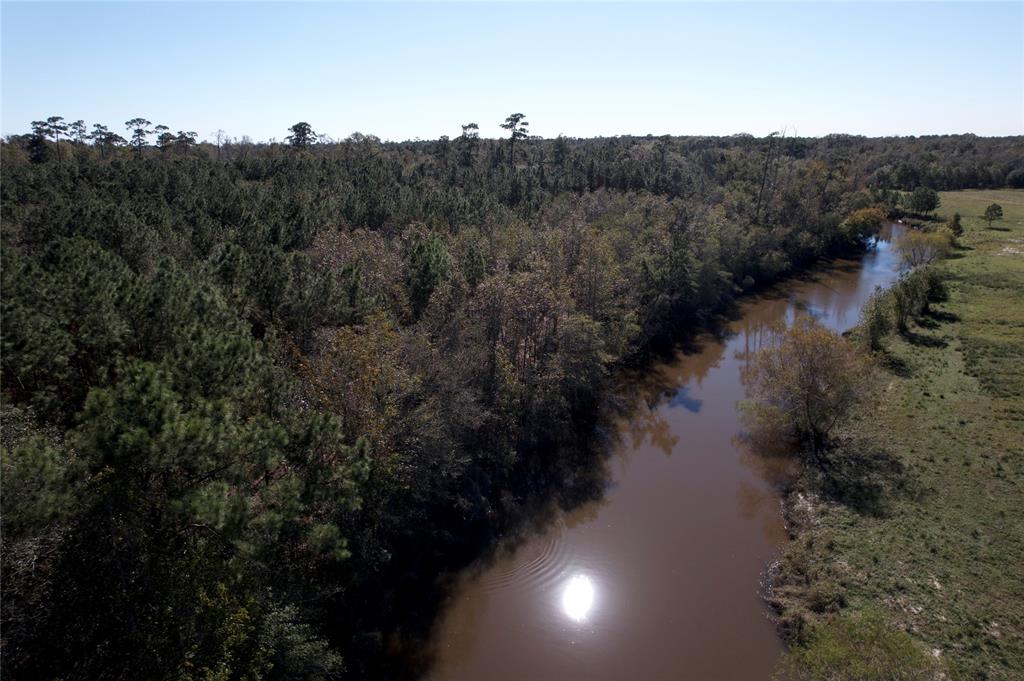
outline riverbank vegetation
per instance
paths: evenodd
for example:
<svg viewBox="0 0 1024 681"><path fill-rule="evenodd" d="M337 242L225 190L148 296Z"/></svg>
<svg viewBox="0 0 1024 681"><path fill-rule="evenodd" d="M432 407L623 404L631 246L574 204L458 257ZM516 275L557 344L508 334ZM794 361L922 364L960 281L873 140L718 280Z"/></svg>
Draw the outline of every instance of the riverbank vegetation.
<svg viewBox="0 0 1024 681"><path fill-rule="evenodd" d="M807 463L827 471L831 467L826 454L833 444L833 435L847 420L852 409L867 394L872 377L870 360L866 353L816 322L812 316L802 316L789 327L777 330L744 368L743 381L752 400L744 405L747 425L756 443L787 443L798 451L807 453Z"/></svg>
<svg viewBox="0 0 1024 681"><path fill-rule="evenodd" d="M642 361L724 310L735 298L830 256L859 249L891 196L883 187L999 185L1024 180L1016 139L957 137L883 140L836 136L821 139L691 138L531 139L522 114L514 114L508 140L480 140L472 123L454 140L387 144L367 134L323 144L309 123L292 125L288 145L218 139L214 146L135 117L126 124L131 143L100 125L92 139L55 116L2 147L3 326L2 331L3 634L5 672L23 678L322 678L394 675L392 652L431 621L435 588L527 513L533 500L569 486L569 496L594 493L595 428L607 374L618 364Z"/></svg>
<svg viewBox="0 0 1024 681"><path fill-rule="evenodd" d="M881 380L869 398L862 400L839 438L844 442L834 456L861 463L850 468L856 473L836 496L807 476L789 494L787 515L795 535L776 571L772 598L785 631L796 646L787 664L808 673L799 678L838 678L812 672L827 661L861 659L886 652L880 644L861 655L848 644L850 623L871 618L882 642L906 632L915 644L894 648L909 676L883 676L878 678L930 678L935 672L919 651L924 651L953 679L1017 679L1024 668L1024 589L1019 570L1024 558L1024 323L1024 192L1004 190L941 192L941 213L959 214L964 233L948 257L908 276L888 293L873 298L850 342L874 347ZM892 316L902 285L904 297L919 301L900 321ZM999 204L1004 216L989 226L986 207Z"/></svg>

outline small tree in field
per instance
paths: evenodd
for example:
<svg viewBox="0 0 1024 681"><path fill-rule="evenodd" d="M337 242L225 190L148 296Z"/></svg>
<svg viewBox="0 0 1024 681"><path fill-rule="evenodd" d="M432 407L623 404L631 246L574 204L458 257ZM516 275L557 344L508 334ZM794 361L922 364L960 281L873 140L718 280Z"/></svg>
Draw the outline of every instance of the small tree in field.
<svg viewBox="0 0 1024 681"><path fill-rule="evenodd" d="M762 429L787 435L808 448L813 463L821 467L827 467L822 454L830 443L832 434L849 416L853 407L868 392L871 370L870 358L863 351L834 332L821 326L812 317L803 317L786 330L776 333L766 346L751 357L743 373L743 380L749 397L756 402L747 414L752 431Z"/></svg>
<svg viewBox="0 0 1024 681"><path fill-rule="evenodd" d="M1003 218L1003 208L998 204L993 203L986 208L983 216L988 224L988 228L991 228L992 222L1002 220Z"/></svg>
<svg viewBox="0 0 1024 681"><path fill-rule="evenodd" d="M931 212L938 208L940 204L940 198L935 190L927 187L918 187L906 197L906 205L912 212L926 216Z"/></svg>

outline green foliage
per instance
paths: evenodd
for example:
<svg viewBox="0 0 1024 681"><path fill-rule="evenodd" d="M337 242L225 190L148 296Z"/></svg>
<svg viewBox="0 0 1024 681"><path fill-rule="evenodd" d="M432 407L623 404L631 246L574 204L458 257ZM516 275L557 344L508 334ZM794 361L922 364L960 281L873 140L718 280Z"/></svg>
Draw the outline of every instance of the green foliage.
<svg viewBox="0 0 1024 681"><path fill-rule="evenodd" d="M148 127L153 124L144 118L138 117L125 122L125 127L131 134L131 146L135 147L136 151L140 153L147 144L147 138L154 132Z"/></svg>
<svg viewBox="0 0 1024 681"><path fill-rule="evenodd" d="M391 143L357 133L339 144L318 144L309 125L293 126L289 142L303 151L221 138L216 147L161 127L156 149L145 118L127 122L131 143L99 124L85 145L81 126L41 120L35 134L4 141L0 183L3 324L0 328L3 518L4 670L16 677L334 678L343 672L354 678L380 677L381 639L404 629L406 613L422 611L432 581L516 523L524 500L598 460L590 448L608 374L616 365L639 360L724 311L739 292L767 284L828 256L854 252L877 225L876 199L854 180L896 163L903 189L923 173L903 169L897 157L917 142L892 140L863 155L856 174L833 160L823 140L773 140L766 166L763 139L649 138L529 140L524 118L512 116L509 141L481 139L472 123L453 141ZM978 140L978 158L1000 157L1000 142ZM935 164L947 182L956 181L950 166Z"/></svg>
<svg viewBox="0 0 1024 681"><path fill-rule="evenodd" d="M948 227L954 237L958 238L963 236L964 230L961 221L962 219L960 213L954 213L952 218L948 224Z"/></svg>
<svg viewBox="0 0 1024 681"><path fill-rule="evenodd" d="M938 194L934 189L923 186L919 186L913 190L910 194L905 197L905 203L909 211L919 214L927 215L939 207L940 201Z"/></svg>
<svg viewBox="0 0 1024 681"><path fill-rule="evenodd" d="M529 124L525 119L525 115L521 113L515 113L509 115L499 126L509 131L510 135L509 140L510 147L509 152L509 162L514 164L514 159L515 141L528 138L528 128Z"/></svg>
<svg viewBox="0 0 1024 681"><path fill-rule="evenodd" d="M866 239L876 236L887 218L885 212L877 206L872 206L858 209L852 212L843 223L842 227L846 230L847 236L852 243L859 243Z"/></svg>
<svg viewBox="0 0 1024 681"><path fill-rule="evenodd" d="M907 332L909 328L909 321L923 311L927 302L928 289L926 280L920 274L918 269L902 276L893 286L891 290L896 326L902 332Z"/></svg>
<svg viewBox="0 0 1024 681"><path fill-rule="evenodd" d="M317 141L318 136L313 130L310 124L305 122L299 122L289 128L291 135L287 137L288 143L295 147L304 148L313 144Z"/></svg>
<svg viewBox="0 0 1024 681"><path fill-rule="evenodd" d="M326 641L318 637L312 627L301 621L297 608L285 607L270 612L265 619L259 635L259 653L266 661L267 676L273 678L299 678L314 681L326 681L339 678L344 670L342 658Z"/></svg>
<svg viewBox="0 0 1024 681"><path fill-rule="evenodd" d="M939 303L947 301L949 297L949 293L946 283L946 277L941 271L934 267L922 268L920 275L924 280L924 284L926 304L923 309L928 312L928 304L933 303Z"/></svg>
<svg viewBox="0 0 1024 681"><path fill-rule="evenodd" d="M986 208L983 216L990 229L992 222L1001 220L1003 217L1003 208L998 204L993 203Z"/></svg>
<svg viewBox="0 0 1024 681"><path fill-rule="evenodd" d="M891 308L896 326L902 332L907 332L910 320L927 312L931 303L942 302L949 298L943 275L933 267L922 267L903 275L891 288L886 297L891 300Z"/></svg>
<svg viewBox="0 0 1024 681"><path fill-rule="evenodd" d="M1024 553L1024 511L1019 500L1024 473L1020 415L1024 413L1024 307L1017 303L1024 295L1024 260L1006 255L1024 236L1024 195L1017 189L943 193L943 206L963 216L962 256L933 265L949 294L948 302L906 336L894 336L886 342L884 386L863 403L846 429L850 452L888 452L908 477L904 485L890 473L885 514L865 513L846 504L816 503L810 496L813 523L803 524L796 539L786 546L774 587L783 621L797 624L825 618L811 610L819 591L840 585L847 599L846 613L872 607L884 609L886 619L938 656L949 679L1016 679L1024 665L1024 640L1018 635L1020 578L1014 566ZM981 213L994 201L1005 207L1007 232L987 229Z"/></svg>
<svg viewBox="0 0 1024 681"><path fill-rule="evenodd" d="M892 297L889 292L878 287L865 303L861 311L860 325L865 333L871 350L877 351L882 349L882 340L893 330L893 322Z"/></svg>
<svg viewBox="0 0 1024 681"><path fill-rule="evenodd" d="M435 289L449 277L451 269L451 258L444 238L435 232L414 236L406 256L408 271L407 283L414 316L418 318L422 313Z"/></svg>
<svg viewBox="0 0 1024 681"><path fill-rule="evenodd" d="M841 615L825 623L812 626L806 643L790 651L782 663L776 678L797 681L932 681L939 677L943 666L906 633L889 625L881 614L875 611L851 615Z"/></svg>
<svg viewBox="0 0 1024 681"><path fill-rule="evenodd" d="M65 522L75 509L76 489L81 473L65 452L39 435L33 435L14 445L0 447L0 471L2 475L2 490L4 501L4 532L8 541L16 541L21 538L39 536L47 528ZM10 426L5 417L5 426Z"/></svg>

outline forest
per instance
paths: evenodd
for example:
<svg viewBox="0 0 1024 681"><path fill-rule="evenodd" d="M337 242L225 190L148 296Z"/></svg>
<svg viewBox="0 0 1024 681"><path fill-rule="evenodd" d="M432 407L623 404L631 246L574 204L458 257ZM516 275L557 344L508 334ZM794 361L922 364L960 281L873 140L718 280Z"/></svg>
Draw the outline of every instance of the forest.
<svg viewBox="0 0 1024 681"><path fill-rule="evenodd" d="M512 114L505 139L482 139L471 122L454 138L390 143L360 132L337 142L298 122L283 143L219 137L212 144L136 117L125 124L127 136L54 116L2 142L0 170L2 273L2 619L5 670L14 678L376 678L409 669L400 648L428 628L449 574L473 560L553 495L566 504L601 492L594 462L600 459L609 378L622 366L641 365L718 319L738 298L827 259L863 250L885 218L927 213L929 190L1024 186L1024 138L965 135L885 138L850 136L536 138L522 114Z"/></svg>

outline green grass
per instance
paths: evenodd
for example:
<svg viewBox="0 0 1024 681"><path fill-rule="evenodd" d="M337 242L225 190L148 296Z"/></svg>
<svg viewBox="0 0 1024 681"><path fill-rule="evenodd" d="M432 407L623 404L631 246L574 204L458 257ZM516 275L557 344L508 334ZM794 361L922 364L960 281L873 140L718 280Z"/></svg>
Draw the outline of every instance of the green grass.
<svg viewBox="0 0 1024 681"><path fill-rule="evenodd" d="M865 405L847 434L851 441L896 457L904 471L887 481L884 510L871 514L815 497L809 518L783 558L777 595L792 631L799 631L801 621L828 619L837 608L852 612L881 607L891 621L944 659L954 679L1024 679L1024 190L942 192L939 212L947 217L959 211L965 230L962 249L939 266L950 275L950 300L912 330L911 339L895 336L886 339L889 370L884 370L876 399ZM1005 219L988 229L980 215L993 201L1002 205ZM821 592L831 594L822 608Z"/></svg>

